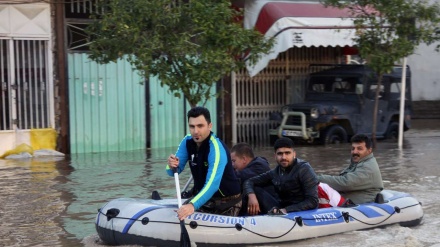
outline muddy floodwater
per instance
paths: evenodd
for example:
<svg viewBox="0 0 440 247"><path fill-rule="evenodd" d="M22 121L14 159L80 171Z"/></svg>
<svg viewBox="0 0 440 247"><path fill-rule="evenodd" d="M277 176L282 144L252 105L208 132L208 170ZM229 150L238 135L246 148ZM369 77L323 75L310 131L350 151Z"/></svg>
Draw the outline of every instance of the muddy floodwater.
<svg viewBox="0 0 440 247"><path fill-rule="evenodd" d="M154 190L159 191L162 197L175 197L174 179L164 172L166 156L174 152L176 148L156 150L116 153L73 155L70 159L58 158L38 158L19 160L0 160L0 246L49 246L54 247L105 246L98 238L95 230L94 221L98 208L111 199L123 197L148 198ZM379 141L374 153L381 169L385 188L410 193L422 203L425 215L422 225L410 228L394 225L368 230L347 232L340 234L294 242L287 244L274 244L273 246L397 246L405 247L432 246L440 246L440 120L418 120L413 122L413 128L405 133L402 150L395 142ZM348 164L350 157L350 143L340 145L318 146L304 145L296 147L297 156L310 162L317 173L336 174ZM257 155L267 157L274 166L273 151L272 147L257 147L255 151ZM180 176L182 186L189 176L188 168Z"/></svg>

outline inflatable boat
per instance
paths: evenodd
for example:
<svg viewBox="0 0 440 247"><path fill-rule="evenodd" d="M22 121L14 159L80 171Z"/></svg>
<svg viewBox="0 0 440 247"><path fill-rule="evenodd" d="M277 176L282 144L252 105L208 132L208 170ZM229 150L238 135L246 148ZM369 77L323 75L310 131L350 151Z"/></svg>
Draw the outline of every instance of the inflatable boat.
<svg viewBox="0 0 440 247"><path fill-rule="evenodd" d="M159 199L161 200L123 198L112 200L99 209L95 222L98 235L103 242L110 245L174 246L179 246L182 225L186 229L192 245L203 246L210 246L253 245L286 242L329 235L344 232L378 227L397 223L405 227L419 225L423 217L423 210L420 202L410 195L406 193L388 190L383 190L378 202L357 205L353 204L340 207L327 208L297 212L293 212L283 215L268 215L233 217L196 212L186 219L181 226L176 214L177 206L177 199Z"/></svg>

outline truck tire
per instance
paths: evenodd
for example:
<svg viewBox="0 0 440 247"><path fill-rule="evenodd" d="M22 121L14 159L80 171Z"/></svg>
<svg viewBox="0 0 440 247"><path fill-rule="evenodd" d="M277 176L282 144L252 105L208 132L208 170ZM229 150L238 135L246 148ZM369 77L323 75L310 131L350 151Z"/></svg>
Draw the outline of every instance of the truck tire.
<svg viewBox="0 0 440 247"><path fill-rule="evenodd" d="M397 140L398 139L399 129L399 124L396 122L390 122L390 123L385 134L385 139L393 140Z"/></svg>
<svg viewBox="0 0 440 247"><path fill-rule="evenodd" d="M322 144L333 144L346 143L347 141L347 133L343 127L339 125L332 125L325 130L321 140Z"/></svg>

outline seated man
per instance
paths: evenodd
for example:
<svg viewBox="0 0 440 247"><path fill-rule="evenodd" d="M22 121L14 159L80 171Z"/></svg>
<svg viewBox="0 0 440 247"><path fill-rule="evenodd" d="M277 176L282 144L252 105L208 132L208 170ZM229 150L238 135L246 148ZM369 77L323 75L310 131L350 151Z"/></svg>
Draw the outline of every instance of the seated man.
<svg viewBox="0 0 440 247"><path fill-rule="evenodd" d="M232 147L231 152L231 160L235 170L238 178L240 179L242 184L246 180L250 178L261 174L270 170L269 164L266 158L262 157L255 157L254 153L251 146L246 143L238 143ZM345 198L340 195L340 194L325 183L320 183L318 186L318 190L319 208L324 208L340 206L345 202ZM243 197L242 209L239 215L246 215L247 203L247 197ZM263 188L270 193L275 193L274 187L271 185Z"/></svg>
<svg viewBox="0 0 440 247"><path fill-rule="evenodd" d="M250 178L261 174L270 170L269 163L266 158L262 157L255 157L252 148L249 144L245 143L238 143L232 147L231 152L231 160L237 176L241 181L241 185L246 180Z"/></svg>
<svg viewBox="0 0 440 247"><path fill-rule="evenodd" d="M274 169L249 179L244 182L243 189L243 194L248 197L248 204L247 211L249 215L256 215L262 213L283 213L314 209L318 208L318 181L315 172L308 162L296 158L296 153L293 147L293 140L284 137L277 140L274 145L275 154L275 158L278 164ZM276 192L272 194L260 188L271 185L273 185Z"/></svg>
<svg viewBox="0 0 440 247"><path fill-rule="evenodd" d="M326 183L334 189L341 193L345 198L350 199L355 203L358 204L374 201L376 196L383 188L383 184L380 170L377 162L372 152L372 142L370 138L362 133L351 137L352 148L351 149L351 161L349 166L343 170L340 174L335 176L329 175L317 175L320 182Z"/></svg>
<svg viewBox="0 0 440 247"><path fill-rule="evenodd" d="M240 210L242 202L239 179L237 178L233 169L229 151L225 144L211 131L212 127L211 119L209 110L203 107L194 107L188 111L187 116L189 129L191 134L184 137L177 150L176 154L172 154L168 157L167 162L166 171L169 176L173 176L175 171L179 173L183 171L187 164L194 179L193 197L177 210L179 220L183 220L197 210L210 213L232 216L237 216Z"/></svg>
<svg viewBox="0 0 440 247"><path fill-rule="evenodd" d="M269 163L266 158L262 157L255 157L254 153L251 146L246 143L238 143L232 147L231 152L231 160L237 176L240 180L241 184L248 179L266 172L270 170ZM242 207L239 215L247 215L247 197L244 197L242 203ZM274 193L274 189L273 186L267 186L263 188L270 191L270 193Z"/></svg>

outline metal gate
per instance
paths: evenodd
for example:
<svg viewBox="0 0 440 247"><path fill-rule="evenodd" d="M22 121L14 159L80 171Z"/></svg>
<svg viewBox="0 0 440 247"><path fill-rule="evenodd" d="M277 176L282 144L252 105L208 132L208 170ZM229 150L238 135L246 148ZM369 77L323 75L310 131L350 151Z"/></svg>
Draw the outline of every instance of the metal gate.
<svg viewBox="0 0 440 247"><path fill-rule="evenodd" d="M254 77L249 77L247 71L243 70L238 73L236 79L236 108L237 130L237 142L248 142L255 146L266 146L270 143L268 129L275 128L277 123L269 120L271 113L280 111L282 106L286 104L303 102L305 81L307 74L311 72L308 66L313 63L339 63L341 59L341 47L294 47L285 52L280 54L276 60L272 60L267 67Z"/></svg>
<svg viewBox="0 0 440 247"><path fill-rule="evenodd" d="M146 149L145 104L145 88L144 81L126 60L119 60L115 63L101 65L91 61L86 53L73 53L68 55L68 62L70 121L71 153L86 153Z"/></svg>
<svg viewBox="0 0 440 247"><path fill-rule="evenodd" d="M0 100L1 104L0 111L0 130L8 130L42 128L54 127L52 105L53 105L52 86L50 81L48 61L48 40L28 40L4 39L0 41L0 75L1 89Z"/></svg>

